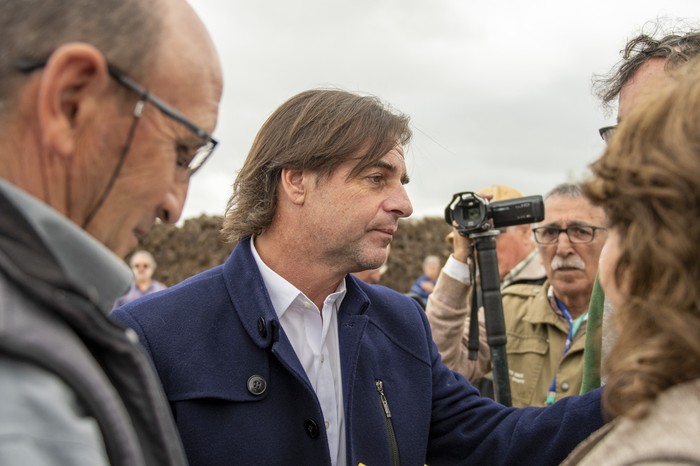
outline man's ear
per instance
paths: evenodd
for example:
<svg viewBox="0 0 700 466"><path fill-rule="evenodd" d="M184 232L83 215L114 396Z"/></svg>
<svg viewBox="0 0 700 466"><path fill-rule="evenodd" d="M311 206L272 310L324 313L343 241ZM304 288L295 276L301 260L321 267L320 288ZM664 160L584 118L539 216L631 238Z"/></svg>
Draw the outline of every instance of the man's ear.
<svg viewBox="0 0 700 466"><path fill-rule="evenodd" d="M309 181L309 172L299 169L283 168L281 174L281 189L290 202L297 205L303 205L307 192L308 192L307 185Z"/></svg>
<svg viewBox="0 0 700 466"><path fill-rule="evenodd" d="M106 60L100 51L89 44L77 43L68 43L56 49L49 58L40 78L37 96L37 112L44 146L52 152L61 156L69 157L74 154L77 138L81 131L83 125L90 123L100 110L100 102L109 84L110 79Z"/></svg>

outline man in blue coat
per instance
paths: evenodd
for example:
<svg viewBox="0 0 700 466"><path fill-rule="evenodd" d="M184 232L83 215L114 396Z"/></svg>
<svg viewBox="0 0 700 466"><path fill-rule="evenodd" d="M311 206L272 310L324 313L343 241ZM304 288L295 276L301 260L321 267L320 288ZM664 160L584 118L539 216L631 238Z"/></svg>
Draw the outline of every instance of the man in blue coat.
<svg viewBox="0 0 700 466"><path fill-rule="evenodd" d="M509 409L483 397L462 377L443 366L423 310L414 300L385 288L362 283L349 273L378 267L384 262L399 219L411 215L412 207L403 185L408 182L403 149L411 136L407 117L390 111L378 99L336 90L310 90L295 96L278 108L262 127L235 182L222 231L237 246L225 264L191 278L167 290L114 311L115 318L137 331L161 378L191 464L212 466L237 464L320 465L558 464L576 444L602 424L599 392L565 399L549 408Z"/></svg>

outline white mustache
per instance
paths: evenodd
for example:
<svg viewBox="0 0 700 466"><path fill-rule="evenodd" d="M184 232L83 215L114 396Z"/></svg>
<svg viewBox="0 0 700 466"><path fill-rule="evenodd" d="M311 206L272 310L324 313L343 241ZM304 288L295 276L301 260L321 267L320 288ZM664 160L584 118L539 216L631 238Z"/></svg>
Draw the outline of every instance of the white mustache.
<svg viewBox="0 0 700 466"><path fill-rule="evenodd" d="M577 256L570 256L566 258L561 258L560 256L556 256L552 259L551 264L552 270L556 271L562 268L572 268L576 269L585 270L585 264L581 258Z"/></svg>

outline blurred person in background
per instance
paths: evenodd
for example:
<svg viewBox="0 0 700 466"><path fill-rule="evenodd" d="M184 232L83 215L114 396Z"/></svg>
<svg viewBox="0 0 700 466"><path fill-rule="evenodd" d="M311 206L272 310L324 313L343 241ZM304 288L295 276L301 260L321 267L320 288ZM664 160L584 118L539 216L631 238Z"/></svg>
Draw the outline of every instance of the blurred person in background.
<svg viewBox="0 0 700 466"><path fill-rule="evenodd" d="M113 307L115 308L151 293L165 289L166 285L152 278L157 267L155 259L150 252L143 250L139 250L132 254L130 261L131 268L134 278L127 293L116 300Z"/></svg>
<svg viewBox="0 0 700 466"><path fill-rule="evenodd" d="M425 257L422 263L422 274L412 285L408 294L418 300L424 307L429 295L433 291L438 275L439 275L441 262L439 257L434 255L430 255Z"/></svg>

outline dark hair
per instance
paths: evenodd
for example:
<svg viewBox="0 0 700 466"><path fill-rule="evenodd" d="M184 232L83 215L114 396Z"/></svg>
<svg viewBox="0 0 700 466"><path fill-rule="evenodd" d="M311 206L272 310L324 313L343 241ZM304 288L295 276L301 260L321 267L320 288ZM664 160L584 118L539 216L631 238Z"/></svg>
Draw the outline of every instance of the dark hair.
<svg viewBox="0 0 700 466"><path fill-rule="evenodd" d="M662 33L660 24L656 24L653 31L649 33L641 33L629 41L621 52L622 58L613 68L607 76L594 76L594 91L606 107L619 95L621 89L645 62L655 57L664 58L666 62L666 68L671 69L687 61L700 53L700 30L690 30L686 32L674 32ZM657 39L655 35L663 35Z"/></svg>
<svg viewBox="0 0 700 466"><path fill-rule="evenodd" d="M11 0L0 0L0 59L0 103L14 94L23 76L15 70L15 63L19 58L46 59L57 47L70 42L88 43L100 50L111 63L136 79L143 77L147 72L147 64L152 62L152 55L157 52L162 26L160 18L162 14L158 8L162 2L158 1L130 0Z"/></svg>
<svg viewBox="0 0 700 466"><path fill-rule="evenodd" d="M340 164L355 158L359 162L349 176L354 176L383 157L398 144L406 145L411 139L408 116L393 112L374 96L362 96L336 89L317 89L303 92L293 97L279 107L265 122L256 137L245 162L234 183L232 195L228 202L222 230L223 236L233 243L247 236L259 235L269 227L274 217L277 205L277 188L283 168L306 169L317 171L321 177L329 176Z"/></svg>
<svg viewBox="0 0 700 466"><path fill-rule="evenodd" d="M659 393L674 385L700 377L700 247L698 243L700 236L700 183L700 58L670 74L671 79L636 107L625 117L601 158L592 165L594 177L583 186L592 203L602 206L608 216L609 226L619 234L619 254L613 278L624 292L626 301L614 314L620 333L613 350L604 367L608 375L604 397L605 409L613 414L640 417Z"/></svg>

